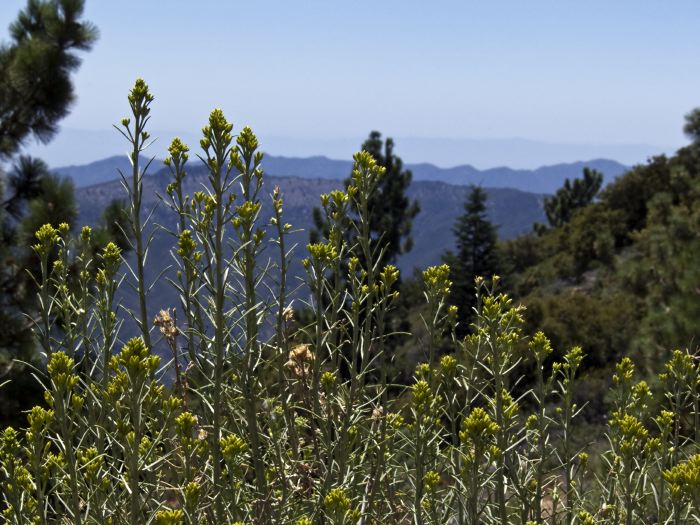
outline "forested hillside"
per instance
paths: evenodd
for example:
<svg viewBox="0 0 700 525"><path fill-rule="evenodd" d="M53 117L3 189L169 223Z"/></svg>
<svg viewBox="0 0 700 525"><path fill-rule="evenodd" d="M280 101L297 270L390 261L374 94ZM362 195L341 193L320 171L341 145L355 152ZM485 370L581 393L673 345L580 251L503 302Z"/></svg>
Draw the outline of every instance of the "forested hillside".
<svg viewBox="0 0 700 525"><path fill-rule="evenodd" d="M587 357L585 366L594 371L584 376L595 382L597 377L609 377L608 369L623 356L630 356L649 370L655 370L674 348L696 349L700 328L697 321L700 313L700 298L698 257L700 250L700 146L695 142L670 157L660 156L633 168L606 188L595 202L575 212L568 223L505 242L502 246L507 284L512 294L528 308L528 332L543 330L551 337L557 355L561 355L574 345L582 345ZM601 404L600 390L590 389L590 401ZM607 371L597 375L595 369Z"/></svg>

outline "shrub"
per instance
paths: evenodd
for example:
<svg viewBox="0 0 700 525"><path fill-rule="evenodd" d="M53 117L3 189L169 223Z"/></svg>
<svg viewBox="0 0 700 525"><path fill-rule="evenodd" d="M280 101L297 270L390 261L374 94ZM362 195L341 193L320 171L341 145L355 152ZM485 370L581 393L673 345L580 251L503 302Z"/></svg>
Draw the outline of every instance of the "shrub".
<svg viewBox="0 0 700 525"><path fill-rule="evenodd" d="M134 121L124 118L122 131L133 146L133 174L123 180L130 196L136 267L130 272L117 246L109 243L95 260L86 249L89 229L73 240L66 227L41 226L35 249L42 262L37 280L42 307L35 329L47 358L46 406L33 408L22 431L7 427L0 440L0 479L5 523L193 524L206 523L413 523L417 524L644 523L689 523L699 519L697 433L700 419L699 374L695 357L678 350L662 374L666 395L657 400L661 412L652 412L652 392L645 382L636 380L633 362L624 358L617 367L607 447L596 461L574 443L572 433L581 410L574 398L584 355L578 346L568 351L550 367L543 364L557 355L545 335L539 332L523 346L523 309L498 290L498 281L476 280L477 308L470 334L462 340L454 337L457 311L447 304L451 286L448 266L429 267L422 275L425 302L424 337L414 342L427 360L416 368L411 386L392 385L386 320L397 299L398 269L378 266L382 251L369 237L367 202L384 172L367 152L356 153L351 185L331 198L340 205L327 206L328 237L306 247L309 323L295 329L287 279L292 227L283 221L283 197L277 189L271 192L272 216L263 220L264 177L257 139L248 127L236 134L220 110L214 110L203 131L201 160L208 166L210 186L188 196L183 191L190 149L175 138L166 161L174 175L163 200L174 210L173 285L179 293L181 317L166 309L155 317L156 333L144 322L149 290L142 271L148 251L148 220L140 218L141 169L138 158L148 137L144 127L152 97L141 80L129 96ZM139 310L131 314L142 334L121 345L115 296L126 279L139 296ZM358 211L356 244L346 245L339 229L350 199ZM512 373L527 359L535 370L534 387L516 396L519 380ZM77 288L65 286L65 267L73 259L97 272L81 271ZM151 337L159 332L173 356L166 362L152 352ZM437 350L449 338L455 353L438 358ZM57 249L59 262L49 266L49 256ZM276 256L264 256L267 247L274 248Z"/></svg>

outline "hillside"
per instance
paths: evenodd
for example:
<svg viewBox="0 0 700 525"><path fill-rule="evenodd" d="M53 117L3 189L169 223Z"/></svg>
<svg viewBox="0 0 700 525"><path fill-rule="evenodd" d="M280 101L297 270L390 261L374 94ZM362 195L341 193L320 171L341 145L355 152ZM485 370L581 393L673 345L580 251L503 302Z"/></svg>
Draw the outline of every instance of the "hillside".
<svg viewBox="0 0 700 525"><path fill-rule="evenodd" d="M399 260L399 266L405 271L438 263L442 252L453 245L452 226L458 215L462 213L462 206L469 191L469 187L452 185L442 182L414 182L409 189L409 196L420 202L421 210L413 223L414 249ZM318 205L320 195L343 186L340 180L283 177L268 175L265 182L269 192L276 186L280 187L285 197L285 213L288 221L303 232L296 234L295 241L305 244L313 224L311 217L313 208ZM499 225L499 233L502 239L509 239L530 231L533 223L543 221L542 196L513 189L497 188L488 188L490 220ZM80 222L94 224L105 206L113 199L123 197L123 189L119 181L114 181L77 189L77 197L80 210ZM159 203L158 193L162 194L169 179L169 171L162 170L144 180L144 205L147 213ZM206 183L206 173L200 169L195 169L188 177L187 192L191 193ZM154 215L154 222L168 227L172 222L173 218L165 207L159 206ZM263 198L263 205L269 204Z"/></svg>
<svg viewBox="0 0 700 525"><path fill-rule="evenodd" d="M470 188L438 182L416 182L411 185L409 195L420 202L421 211L414 221L413 227L415 244L413 250L401 258L398 263L402 271L409 273L416 267L422 268L439 262L444 250L453 246L452 226L461 209ZM303 252L312 224L312 208L318 204L320 195L342 186L342 182L337 180L266 176L264 195L269 194L275 186L279 186L285 199L285 220L301 231L291 235L290 241L297 243L299 252ZM534 222L543 221L542 196L511 189L487 189L489 196L489 215L494 222L500 225L500 233L503 238L511 238L530 231ZM160 229L155 235L147 267L149 282L155 282L150 303L154 309L176 305L176 297L172 289L162 277L162 273L170 263L171 237ZM96 224L104 208L112 199L124 196L121 182L114 181L78 189L76 193L80 212L79 224ZM158 194L165 194L165 187L170 180L170 173L164 169L144 179L144 216L148 216L155 207L152 222L166 228L174 228L175 215L159 201ZM195 168L185 179L184 191L190 195L207 183L205 170ZM293 278L302 278L304 273L298 261L290 269ZM269 199L262 197L263 216L267 216ZM125 305L132 306L133 298L125 295L122 299Z"/></svg>
<svg viewBox="0 0 700 525"><path fill-rule="evenodd" d="M541 234L523 236L505 243L504 250L509 267L506 277L512 296L527 307L528 332L544 331L551 339L558 358L574 345L581 345L587 356L584 365L593 371L586 376L591 392L599 391L604 385L595 385L596 377L608 378L613 364L624 356L632 357L646 371L654 370L658 362L665 362L674 348L687 348L692 352L697 352L700 330L697 321L700 310L700 275L697 264L700 246L700 140L669 157L660 156L633 168L603 190L595 202L575 212L570 222ZM603 396L586 397L595 413L602 413Z"/></svg>
<svg viewBox="0 0 700 525"><path fill-rule="evenodd" d="M503 167L481 170L468 165L457 166L452 168L441 168L428 163L409 164L405 167L413 172L413 181L437 181L457 185L480 185L490 188L509 188L536 193L552 193L562 186L565 179L578 177L586 166L597 170L604 174L606 183L612 181L628 168L615 161L601 159L545 166L532 170L519 170ZM342 180L350 173L353 163L349 160L335 160L320 156L301 158L265 155L264 166L266 173L276 176L315 179ZM84 187L113 180L118 177L117 170L129 170L129 162L125 155L111 157L85 165L61 167L53 171L73 179L77 187ZM160 166L160 161L156 160L153 164Z"/></svg>

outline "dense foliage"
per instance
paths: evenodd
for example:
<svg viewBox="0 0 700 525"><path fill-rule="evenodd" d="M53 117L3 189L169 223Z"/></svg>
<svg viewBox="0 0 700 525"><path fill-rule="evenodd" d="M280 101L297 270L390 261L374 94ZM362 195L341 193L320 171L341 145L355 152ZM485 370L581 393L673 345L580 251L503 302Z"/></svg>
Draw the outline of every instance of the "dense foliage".
<svg viewBox="0 0 700 525"><path fill-rule="evenodd" d="M545 198L544 203L544 208L549 225L553 227L558 227L569 222L575 211L590 204L598 193L602 185L603 179L602 174L594 170L588 168L584 168L582 178L578 178L573 180L566 179L564 185L553 196Z"/></svg>
<svg viewBox="0 0 700 525"><path fill-rule="evenodd" d="M593 366L610 368L612 363L625 356L631 356L651 372L659 361L667 357L669 348L695 348L700 334L696 320L700 301L697 292L698 277L695 263L700 245L698 216L700 181L700 147L694 142L670 157L662 156L653 158L646 164L636 166L609 184L595 201L575 211L567 223L538 235L525 236L503 244L509 289L515 298L527 306L529 311L528 333L543 329L562 349L574 344L582 344Z"/></svg>
<svg viewBox="0 0 700 525"><path fill-rule="evenodd" d="M4 329L0 332L0 381L12 379L0 401L0 426L16 422L21 410L29 409L41 396L39 386L30 374L32 367L40 365L36 344L31 332L31 317L38 315L34 284L27 270L38 271L38 260L30 248L35 230L48 221L74 223L77 213L72 182L52 175L44 161L17 153L31 137L45 143L55 135L59 121L66 116L75 97L71 76L81 63L76 52L90 50L98 34L93 25L82 19L84 0L30 0L10 27L11 41L0 48L0 164L0 229L0 323ZM119 226L124 224L121 206L115 202L93 233L93 250L111 238L126 244Z"/></svg>
<svg viewBox="0 0 700 525"><path fill-rule="evenodd" d="M187 176L190 148L175 138L166 160L173 177L163 201L173 210L173 285L178 290L180 318L172 309L162 309L151 326L141 322L141 311L130 312L142 335L120 344L117 289L130 284L147 304L149 285L136 267L121 278L120 267L128 264L117 245L109 242L96 257L90 249L92 232L88 227L71 237L68 224L40 226L33 248L41 264L37 279L41 310L34 329L47 358L46 405L30 410L25 429L6 428L0 438L0 481L5 523L194 524L206 523L347 524L351 523L486 524L578 523L583 524L696 523L700 516L700 390L700 369L694 355L676 350L659 369L660 390L639 379L632 360L624 358L615 365L606 445L595 442L595 456L574 440L573 431L583 407L576 400L585 352L576 345L559 354L542 331L526 338L524 310L499 290L497 281L476 280L476 315L467 338L455 337L458 309L449 305L450 269L445 265L428 268L421 275L425 308L423 336L413 342L424 357L408 386L395 385L389 375L386 320L397 299L398 269L377 263L381 250L371 235L367 203L385 171L367 151L356 154L352 179L346 190L321 197L337 210L357 209L354 243L334 243L343 217L330 217L328 237L308 245L305 259L312 319L300 327L293 318L286 275L291 255L283 198L276 188L267 194L257 138L248 127L236 134L220 110L213 111L203 131L201 158L210 172L209 187L184 196L181 183ZM124 178L130 197L137 193L144 173L137 160L147 136L143 126L152 98L144 81L137 81L129 97L132 114L120 127L135 151L133 179ZM533 370L533 386L524 390L513 372L526 364ZM166 361L152 352L156 333L168 344L172 358ZM132 229L137 233L145 227L137 198L132 200ZM272 199L272 217L261 217L261 199ZM453 342L455 353L439 356L438 350L446 338ZM78 268L76 287L65 286L70 268ZM348 263L344 281L335 278L346 255ZM139 258L146 259L149 241L145 236ZM349 371L348 378L338 374L342 360Z"/></svg>

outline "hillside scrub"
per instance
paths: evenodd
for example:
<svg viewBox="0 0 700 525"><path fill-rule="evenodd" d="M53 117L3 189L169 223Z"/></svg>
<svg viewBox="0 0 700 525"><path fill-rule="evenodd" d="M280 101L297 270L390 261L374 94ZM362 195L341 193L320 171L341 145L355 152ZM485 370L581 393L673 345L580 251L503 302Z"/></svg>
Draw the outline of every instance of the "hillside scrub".
<svg viewBox="0 0 700 525"><path fill-rule="evenodd" d="M541 331L527 340L523 334L524 310L498 289L498 278L476 280L477 303L469 335L459 340L455 335L457 308L449 306L450 268L443 264L422 272L425 307L423 338L414 342L424 357L409 386L397 385L387 372L392 359L386 320L397 299L398 269L381 265L383 246L370 236L368 201L384 171L367 152L357 152L348 189L321 196L329 235L307 246L303 260L311 319L304 327L294 321L287 270L295 248L286 241L293 227L285 222L283 194L266 190L257 138L247 126L236 135L221 111L214 109L204 130L199 158L209 169L209 186L189 196L182 193L190 149L176 138L168 149L172 180L162 201L173 210L172 285L178 290L180 305L149 305L161 310L150 327L142 323L150 285L139 268L148 264L149 235L138 237L150 220L139 216L139 186L145 173L138 160L148 138L144 127L153 98L139 79L129 97L133 115L123 120L120 128L132 145L133 174L123 180L132 202L132 236L141 261L131 270L116 244L108 243L96 258L89 249L92 231L85 227L76 238L66 225L44 225L37 231L34 249L42 264L36 279L42 309L34 327L47 359L46 404L30 410L25 429L6 428L0 438L0 481L4 524L170 524L232 523L257 524L567 524L696 523L700 516L698 433L700 429L700 370L695 356L677 350L660 372L664 391L656 392L637 378L633 362L625 357L616 366L607 446L594 457L574 443L571 435L582 408L575 401L584 354L579 346L568 349L553 363L553 346ZM144 310L121 315L115 297L120 286L134 286ZM534 369L534 385L523 393L513 372L525 361ZM124 322L136 322L145 335L122 342L118 332ZM348 246L339 228L354 208L355 242ZM162 338L172 354L168 360L154 354L148 341ZM68 265L79 267L78 287L66 287ZM261 217L261 200L272 200L272 216ZM454 353L439 355L445 337L452 341ZM346 259L345 279L334 279Z"/></svg>
<svg viewBox="0 0 700 525"><path fill-rule="evenodd" d="M609 375L612 363L627 355L636 361L648 380L653 380L659 364L669 356L669 348L697 346L700 297L697 292L698 275L696 262L700 251L699 221L700 213L700 143L695 139L692 143L680 149L675 155L654 157L645 164L636 166L609 184L592 203L575 211L565 224L502 243L505 287L515 300L528 306L527 334L544 330L561 352L575 344L581 344L589 358L585 368L592 367Z"/></svg>

